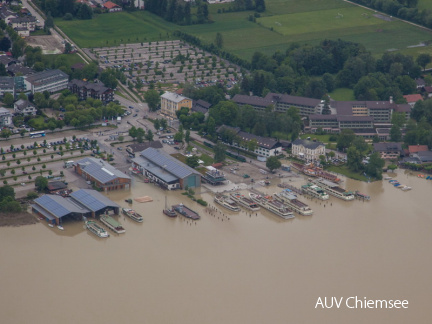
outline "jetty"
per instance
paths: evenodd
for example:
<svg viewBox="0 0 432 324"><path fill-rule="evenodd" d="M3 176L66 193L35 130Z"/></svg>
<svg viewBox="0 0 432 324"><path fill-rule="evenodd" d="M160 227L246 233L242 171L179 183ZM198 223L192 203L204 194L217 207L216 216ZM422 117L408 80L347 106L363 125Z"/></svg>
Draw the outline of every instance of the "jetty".
<svg viewBox="0 0 432 324"><path fill-rule="evenodd" d="M187 207L181 203L177 205L173 205L172 208L179 214L187 218L189 218L195 220L201 219L200 218L199 214Z"/></svg>

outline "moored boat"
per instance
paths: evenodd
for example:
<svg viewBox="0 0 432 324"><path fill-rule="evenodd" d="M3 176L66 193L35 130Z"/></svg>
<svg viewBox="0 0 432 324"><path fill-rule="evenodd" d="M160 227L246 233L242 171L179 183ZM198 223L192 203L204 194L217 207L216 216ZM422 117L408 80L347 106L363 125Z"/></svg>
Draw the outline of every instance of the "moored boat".
<svg viewBox="0 0 432 324"><path fill-rule="evenodd" d="M412 187L406 186L403 188L402 189L403 191L407 191L412 189Z"/></svg>
<svg viewBox="0 0 432 324"><path fill-rule="evenodd" d="M282 192L274 194L274 197L285 204L291 209L300 214L306 216L312 215L313 213L312 209L306 204L297 199L297 197L290 189L286 189L282 191Z"/></svg>
<svg viewBox="0 0 432 324"><path fill-rule="evenodd" d="M359 192L360 191L356 191L355 194L356 197L360 199L366 200L370 200L370 196Z"/></svg>
<svg viewBox="0 0 432 324"><path fill-rule="evenodd" d="M110 237L107 231L102 227L95 222L93 221L86 221L85 224L86 228L91 232L99 237L104 238Z"/></svg>
<svg viewBox="0 0 432 324"><path fill-rule="evenodd" d="M302 191L303 193L311 195L313 197L317 198L321 200L327 200L329 199L329 195L320 187L312 183L307 183L307 184L302 186Z"/></svg>
<svg viewBox="0 0 432 324"><path fill-rule="evenodd" d="M172 207L176 212L185 217L188 218L195 220L201 219L200 218L199 214L187 207L181 203L177 205L173 205Z"/></svg>
<svg viewBox="0 0 432 324"><path fill-rule="evenodd" d="M243 195L239 193L232 193L230 196L232 200L233 200L239 204L240 205L252 211L256 211L260 210L260 208L257 203L256 203L250 199Z"/></svg>
<svg viewBox="0 0 432 324"><path fill-rule="evenodd" d="M295 217L293 213L282 203L278 201L272 200L274 199L270 196L264 196L257 194L253 193L249 193L250 198L262 207L267 210L280 217L284 219L290 219Z"/></svg>
<svg viewBox="0 0 432 324"><path fill-rule="evenodd" d="M125 230L121 224L116 220L112 217L106 214L102 215L100 217L101 222L107 226L110 229L116 233L119 234L125 233Z"/></svg>
<svg viewBox="0 0 432 324"><path fill-rule="evenodd" d="M230 198L231 197L224 195L218 194L214 197L214 201L225 208L235 212L239 212L240 210L240 209L236 202Z"/></svg>
<svg viewBox="0 0 432 324"><path fill-rule="evenodd" d="M63 231L64 229L65 228L61 225L57 225L57 227L58 229Z"/></svg>
<svg viewBox="0 0 432 324"><path fill-rule="evenodd" d="M123 214L127 216L133 220L137 222L143 222L143 217L135 211L133 209L127 208L122 208L122 210Z"/></svg>
<svg viewBox="0 0 432 324"><path fill-rule="evenodd" d="M354 199L355 198L354 193L350 191L346 191L345 189L339 187L336 183L329 181L325 179L320 178L316 180L315 179L315 183L322 187L327 193L343 200L349 201Z"/></svg>
<svg viewBox="0 0 432 324"><path fill-rule="evenodd" d="M165 195L165 208L163 209L163 213L169 217L177 217L177 214L173 208L168 208L167 202L167 198Z"/></svg>

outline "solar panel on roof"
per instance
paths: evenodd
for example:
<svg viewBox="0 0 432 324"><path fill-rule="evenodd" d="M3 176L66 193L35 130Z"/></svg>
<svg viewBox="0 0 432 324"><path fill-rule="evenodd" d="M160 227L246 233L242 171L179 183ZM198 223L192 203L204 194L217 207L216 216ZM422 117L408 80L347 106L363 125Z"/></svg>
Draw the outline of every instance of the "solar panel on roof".
<svg viewBox="0 0 432 324"><path fill-rule="evenodd" d="M66 208L54 198L49 195L45 195L41 197L36 199L35 202L51 213L57 217L61 217L71 212ZM63 197L58 197L61 198Z"/></svg>

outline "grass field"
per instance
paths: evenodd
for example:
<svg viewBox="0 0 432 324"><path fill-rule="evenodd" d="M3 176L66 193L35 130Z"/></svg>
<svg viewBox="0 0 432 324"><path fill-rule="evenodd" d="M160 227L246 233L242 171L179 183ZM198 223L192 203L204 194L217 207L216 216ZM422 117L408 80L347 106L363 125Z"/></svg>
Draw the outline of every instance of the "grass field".
<svg viewBox="0 0 432 324"><path fill-rule="evenodd" d="M420 10L425 9L432 10L432 2L429 0L419 0L418 3L417 8Z"/></svg>
<svg viewBox="0 0 432 324"><path fill-rule="evenodd" d="M352 89L344 88L337 88L339 89L335 89L333 92L329 93L330 97L335 100L338 101L351 101L355 100L355 98L354 93Z"/></svg>
<svg viewBox="0 0 432 324"><path fill-rule="evenodd" d="M347 3L341 0L266 0L267 10L255 23L248 20L251 11L218 14L216 10L227 6L227 4L210 5L210 14L215 23L202 25L180 26L169 23L156 16L144 11L129 13L125 12L97 15L93 20L77 21L65 21L57 18L55 23L81 47L94 47L131 42L144 42L169 39L171 31L180 30L194 35L208 43L213 42L218 31L223 35L224 49L246 59L250 59L255 51L271 54L278 50L285 51L290 43L317 44L324 39L341 39L361 43L374 54L378 55L389 49L393 49L415 56L424 52L432 53L432 46L410 48L406 47L425 41L432 41L432 33L398 21L389 22L372 16L373 12ZM430 1L422 0L429 5Z"/></svg>
<svg viewBox="0 0 432 324"><path fill-rule="evenodd" d="M121 12L108 14L97 15L91 20L79 20L65 21L61 19L56 19L55 23L70 37L81 47L99 47L129 42L144 42L162 40L168 39L170 33L176 29L176 25L166 22L158 17L147 12L135 12L131 13Z"/></svg>

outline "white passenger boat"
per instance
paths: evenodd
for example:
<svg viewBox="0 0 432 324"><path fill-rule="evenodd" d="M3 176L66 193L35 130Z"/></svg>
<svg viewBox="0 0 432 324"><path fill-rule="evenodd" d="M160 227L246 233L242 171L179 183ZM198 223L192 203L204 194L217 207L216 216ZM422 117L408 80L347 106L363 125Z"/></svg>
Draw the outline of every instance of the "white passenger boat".
<svg viewBox="0 0 432 324"><path fill-rule="evenodd" d="M298 213L305 216L308 216L313 214L313 210L306 204L297 199L297 197L293 192L293 191L289 189L285 189L279 193L275 193L274 195L275 199L279 200L280 201L287 205L289 208Z"/></svg>
<svg viewBox="0 0 432 324"><path fill-rule="evenodd" d="M235 212L239 212L240 210L240 208L235 201L230 198L229 196L217 194L214 198L214 201L220 205L230 210Z"/></svg>
<svg viewBox="0 0 432 324"><path fill-rule="evenodd" d="M245 196L239 193L232 193L230 196L232 200L233 200L236 202L240 205L252 211L256 211L260 210L260 208L258 204L252 200Z"/></svg>
<svg viewBox="0 0 432 324"><path fill-rule="evenodd" d="M110 237L107 231L102 227L95 222L93 221L86 221L85 224L86 228L91 232L99 237L104 238Z"/></svg>
<svg viewBox="0 0 432 324"><path fill-rule="evenodd" d="M122 210L123 214L127 216L133 220L137 222L143 222L143 217L135 211L133 209L127 208L122 208Z"/></svg>
<svg viewBox="0 0 432 324"><path fill-rule="evenodd" d="M320 187L312 183L307 183L307 184L302 186L302 192L311 196L317 198L321 200L327 200L329 199L329 195Z"/></svg>
<svg viewBox="0 0 432 324"><path fill-rule="evenodd" d="M318 185L322 187L327 193L336 197L343 200L350 201L355 199L355 197L354 193L350 191L346 191L345 189L339 187L336 183L320 178L314 181L317 185Z"/></svg>
<svg viewBox="0 0 432 324"><path fill-rule="evenodd" d="M284 219L290 219L295 217L293 213L282 203L273 199L272 196L264 196L257 194L253 193L249 193L250 198L254 201L259 205L265 209Z"/></svg>

